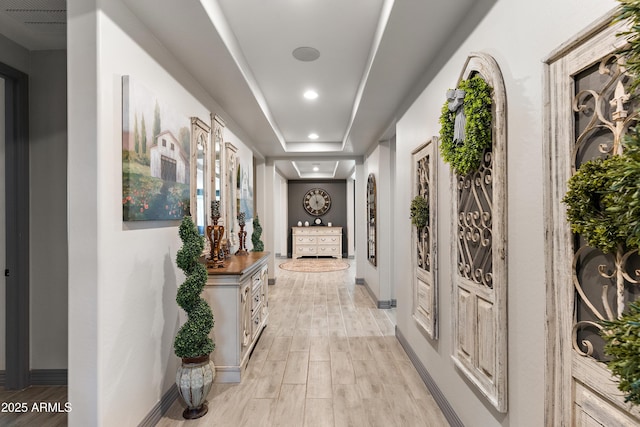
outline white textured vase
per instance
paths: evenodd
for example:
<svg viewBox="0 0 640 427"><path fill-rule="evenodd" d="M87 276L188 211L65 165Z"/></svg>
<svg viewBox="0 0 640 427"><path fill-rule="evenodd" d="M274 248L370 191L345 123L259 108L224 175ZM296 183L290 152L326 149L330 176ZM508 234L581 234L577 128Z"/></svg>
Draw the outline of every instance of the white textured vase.
<svg viewBox="0 0 640 427"><path fill-rule="evenodd" d="M182 363L178 368L176 379L178 391L187 406L183 413L183 417L187 419L192 419L199 418L206 414L208 410L206 399L212 386L215 375L215 367L208 355L197 358L183 358Z"/></svg>

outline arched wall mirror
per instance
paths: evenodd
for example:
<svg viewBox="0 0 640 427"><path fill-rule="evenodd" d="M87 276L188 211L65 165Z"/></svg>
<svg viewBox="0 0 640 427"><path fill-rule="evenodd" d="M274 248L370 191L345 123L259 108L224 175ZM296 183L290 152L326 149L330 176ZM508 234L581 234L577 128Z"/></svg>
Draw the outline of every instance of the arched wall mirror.
<svg viewBox="0 0 640 427"><path fill-rule="evenodd" d="M224 183L224 193L225 231L232 253L237 249L238 240L237 235L238 230L237 219L237 201L236 197L237 179L237 148L229 142L224 143L225 152L224 159L223 177Z"/></svg>
<svg viewBox="0 0 640 427"><path fill-rule="evenodd" d="M367 184L367 222L368 226L367 231L368 249L368 253L367 257L370 263L376 266L377 264L377 244L376 240L377 218L376 187L376 183L374 174L369 174Z"/></svg>
<svg viewBox="0 0 640 427"><path fill-rule="evenodd" d="M204 235L207 224L207 207L210 203L210 197L207 184L209 181L210 168L207 159L207 154L209 151L209 144L210 126L203 121L196 117L192 117L191 122L191 186L190 208L191 214L194 219L200 234Z"/></svg>
<svg viewBox="0 0 640 427"><path fill-rule="evenodd" d="M212 181L211 189L212 187L212 200L223 201L224 193L221 178L223 174L223 156L225 123L220 116L213 114L211 115L213 131L213 149L211 157L211 161L213 165Z"/></svg>

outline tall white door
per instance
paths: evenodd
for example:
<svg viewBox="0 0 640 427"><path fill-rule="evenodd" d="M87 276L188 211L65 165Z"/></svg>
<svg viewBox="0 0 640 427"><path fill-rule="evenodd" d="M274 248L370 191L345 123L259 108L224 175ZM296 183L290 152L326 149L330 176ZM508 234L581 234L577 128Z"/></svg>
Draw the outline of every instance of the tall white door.
<svg viewBox="0 0 640 427"><path fill-rule="evenodd" d="M5 301L6 291L6 279L4 273L6 266L6 247L5 208L6 204L5 199L5 103L4 79L0 78L0 199L0 268L1 266L0 274L0 372L6 369L5 363L6 353L5 327L6 319Z"/></svg>

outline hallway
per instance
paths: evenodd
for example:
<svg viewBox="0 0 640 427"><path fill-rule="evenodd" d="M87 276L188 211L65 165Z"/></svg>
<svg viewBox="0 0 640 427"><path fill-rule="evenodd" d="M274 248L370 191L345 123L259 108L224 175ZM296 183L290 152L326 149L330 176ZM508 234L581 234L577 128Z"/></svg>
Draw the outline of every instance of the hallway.
<svg viewBox="0 0 640 427"><path fill-rule="evenodd" d="M351 267L347 270L329 273L296 273L278 269L276 286L269 286L269 322L256 346L241 384L214 384L209 397L209 413L201 419L187 422L181 416L184 407L181 401L175 402L158 426L376 426L443 426L448 424L394 334L394 326L387 311L375 308L364 287L355 285L354 261L350 260Z"/></svg>

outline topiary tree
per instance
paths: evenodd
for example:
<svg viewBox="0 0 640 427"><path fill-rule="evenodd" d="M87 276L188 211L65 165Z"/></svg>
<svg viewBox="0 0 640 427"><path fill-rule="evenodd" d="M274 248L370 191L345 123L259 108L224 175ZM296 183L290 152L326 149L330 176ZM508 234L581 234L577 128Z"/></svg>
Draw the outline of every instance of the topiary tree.
<svg viewBox="0 0 640 427"><path fill-rule="evenodd" d="M209 337L209 333L214 325L213 314L209 305L200 295L207 280L207 274L206 267L198 261L204 247L204 237L199 235L197 229L190 216L184 216L179 229L179 234L183 244L181 248L177 253L177 265L186 274L186 279L178 289L176 301L181 308L187 313L188 319L178 332L174 342L174 349L176 356L183 358L193 358L208 355L214 350L215 345Z"/></svg>
<svg viewBox="0 0 640 427"><path fill-rule="evenodd" d="M257 214L253 221L253 232L251 238L253 246L252 252L253 251L259 252L264 251L264 244L261 240L260 237L262 233L262 228L260 224L259 218Z"/></svg>

